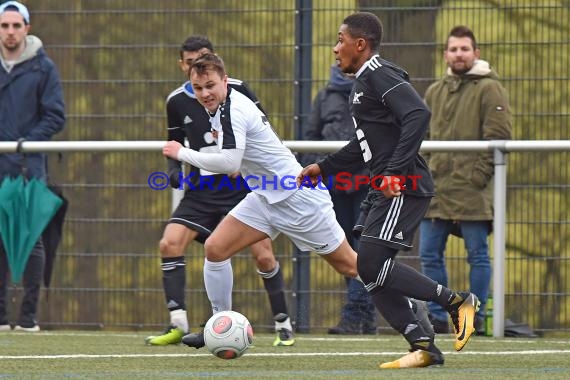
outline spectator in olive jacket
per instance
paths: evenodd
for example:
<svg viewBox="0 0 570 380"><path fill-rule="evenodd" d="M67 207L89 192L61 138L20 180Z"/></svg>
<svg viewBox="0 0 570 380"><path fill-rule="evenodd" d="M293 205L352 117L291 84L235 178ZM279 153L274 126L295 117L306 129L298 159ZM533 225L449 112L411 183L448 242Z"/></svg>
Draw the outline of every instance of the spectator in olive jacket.
<svg viewBox="0 0 570 380"><path fill-rule="evenodd" d="M445 246L450 233L463 238L467 252L467 260L470 266L469 276L471 291L479 298L481 305L474 324L479 335L483 332L483 320L491 276L487 237L491 231L493 214L492 209L493 180L494 170L492 153L431 153L429 163L435 184L436 194L420 227L420 242L419 246L423 272L429 277L447 287L448 281L445 260ZM511 138L511 112L506 91L498 80L497 74L486 61L480 59L480 52L473 32L465 26L456 26L450 31L444 53L444 58L448 66L446 75L427 89L424 99L433 112L429 127L429 139L434 140L503 140ZM446 311L437 304L430 303L430 313L435 332L447 333L449 328Z"/></svg>

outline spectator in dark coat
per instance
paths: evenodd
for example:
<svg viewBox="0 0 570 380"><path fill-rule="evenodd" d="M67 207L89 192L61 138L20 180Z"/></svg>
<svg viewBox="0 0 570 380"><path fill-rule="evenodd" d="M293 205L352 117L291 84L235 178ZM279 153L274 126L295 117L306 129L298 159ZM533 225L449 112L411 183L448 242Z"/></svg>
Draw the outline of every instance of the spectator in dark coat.
<svg viewBox="0 0 570 380"><path fill-rule="evenodd" d="M63 94L59 76L52 60L46 55L40 39L28 34L30 27L30 17L27 8L19 2L9 1L0 5L0 141L47 141L63 129L65 120ZM44 248L40 237L35 245L27 262L23 277L24 295L15 329L22 331L35 332L40 330L36 320L37 307L44 264ZM16 177L23 174L28 178L36 178L46 181L46 155L42 153L31 153L24 155L20 153L1 153L0 158L0 183L6 177ZM4 246L0 243L0 331L12 329L8 319L6 299L9 267Z"/></svg>

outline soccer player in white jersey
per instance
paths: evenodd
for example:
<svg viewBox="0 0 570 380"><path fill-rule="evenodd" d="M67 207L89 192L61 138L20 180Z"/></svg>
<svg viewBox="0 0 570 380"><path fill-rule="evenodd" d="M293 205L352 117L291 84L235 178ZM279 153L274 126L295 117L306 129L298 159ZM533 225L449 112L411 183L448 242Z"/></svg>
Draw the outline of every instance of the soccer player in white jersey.
<svg viewBox="0 0 570 380"><path fill-rule="evenodd" d="M170 316L170 324L162 334L149 336L144 340L147 344L160 346L180 343L189 330L185 293L186 281L185 251L192 241L203 243L221 220L249 191L241 181L233 176L212 173L190 166L188 173L183 173L180 161L167 158L171 186L181 188L182 174L188 179L183 198L167 222L159 245L160 249L163 286L166 303ZM188 80L166 97L166 105L168 124L167 140L179 141L183 145L185 138L192 149L204 152L217 149L212 134L209 116L197 99ZM270 239L266 239L251 246L251 251L268 296L277 334L273 346L290 346L296 343L288 312L283 274L273 252ZM214 52L213 44L205 37L200 35L192 35L185 40L180 49L179 67L188 79L188 70L194 59L206 52ZM260 103L254 93L240 79L228 78L228 85L248 97L262 110ZM233 282L231 278L223 278L230 286Z"/></svg>
<svg viewBox="0 0 570 380"><path fill-rule="evenodd" d="M373 184L373 200L362 231L358 257L358 272L376 307L391 326L405 337L410 345L410 352L397 360L381 364L379 368L412 368L444 364L443 355L407 306L406 296L439 304L449 312L455 328L455 348L458 352L464 347L474 330L474 319L479 302L473 293L457 293L441 285L409 266L395 260L398 250L410 250L414 235L434 193L433 181L426 163L418 153L430 119L430 111L409 82L408 74L403 69L379 56L380 43L382 39L382 24L376 15L360 11L345 18L338 31L338 41L333 49L338 65L343 72L355 74L356 78L349 99L350 108L357 134L345 147L315 164L308 165L299 176L299 182L309 175L313 183L320 176L349 170L353 164L367 163L372 178L379 180Z"/></svg>
<svg viewBox="0 0 570 380"><path fill-rule="evenodd" d="M347 242L344 232L336 220L328 190L324 187L311 189L297 186L295 181L302 168L289 149L284 146L271 127L266 117L250 100L227 85L227 77L223 61L215 54L205 54L193 62L190 72L190 80L197 98L210 115L213 132L219 148L219 152L200 152L186 148L176 141L167 142L163 149L164 156L187 162L196 167L219 173L241 172L252 191L242 200L216 228L205 242L206 258L204 268L205 285L214 313L229 309L231 302L231 290L221 278L231 277L230 257L242 249L268 237L274 239L280 232L289 237L300 250L316 252L340 273L350 277L357 277L356 266L356 253ZM202 333L186 335L181 342L197 348L204 346Z"/></svg>
<svg viewBox="0 0 570 380"><path fill-rule="evenodd" d="M336 221L328 189L316 189L298 188L295 182L296 176L302 168L290 150L284 146L271 127L266 117L252 101L227 85L227 77L222 59L213 54L204 54L192 63L190 80L197 98L210 114L213 133L217 140L219 153L205 153L182 147L178 142L170 141L164 147L163 152L165 156L189 163L193 166L219 173L240 172L252 190L220 223L205 242L206 258L204 268L205 285L214 313L229 309L231 304L231 290L220 279L231 276L230 258L240 250L268 237L274 238L281 232L285 234L302 250L317 252L340 273L346 276L356 277L356 254L347 242L344 232ZM195 347L203 345L201 334L190 334L183 338L183 342Z"/></svg>

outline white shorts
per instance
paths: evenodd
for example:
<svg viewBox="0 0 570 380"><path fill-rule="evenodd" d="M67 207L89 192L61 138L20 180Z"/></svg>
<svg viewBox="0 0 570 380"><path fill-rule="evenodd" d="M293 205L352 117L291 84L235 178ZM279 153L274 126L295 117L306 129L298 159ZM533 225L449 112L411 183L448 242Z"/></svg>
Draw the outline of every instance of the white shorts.
<svg viewBox="0 0 570 380"><path fill-rule="evenodd" d="M271 204L267 203L265 198L253 192L249 193L238 205L231 210L229 214L251 227L266 234L273 240L281 233L285 234L301 251L313 251L319 254L329 254L338 248L345 238L345 233L337 222L331 199L328 190L301 188L284 200Z"/></svg>

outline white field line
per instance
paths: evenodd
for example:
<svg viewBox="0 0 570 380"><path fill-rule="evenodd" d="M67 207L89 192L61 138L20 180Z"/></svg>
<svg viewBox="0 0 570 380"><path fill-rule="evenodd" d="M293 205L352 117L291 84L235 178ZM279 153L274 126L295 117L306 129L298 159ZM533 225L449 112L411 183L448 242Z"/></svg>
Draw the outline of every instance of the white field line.
<svg viewBox="0 0 570 380"><path fill-rule="evenodd" d="M28 336L32 335L38 337L44 336L81 337L118 337L144 340L145 337L153 334L152 332L140 333L122 333L92 332L94 333L85 332L43 331L36 333L9 331L11 332L0 332L0 337L12 335L23 335ZM309 335L299 335L296 339L306 341L339 342L339 341L356 342L365 342L376 341L380 342L397 340L402 338L396 335L387 336L377 335L379 336L361 337L356 336L350 337L313 337ZM547 340L540 338L533 338L529 339L519 338L508 338L494 339L485 337L485 343L493 344L496 343L512 343L525 344L546 343L570 345L570 340ZM454 338L450 337L442 338L439 335L436 339L436 342L454 342ZM260 334L261 338L267 337L271 334ZM271 339L275 338L271 335Z"/></svg>
<svg viewBox="0 0 570 380"><path fill-rule="evenodd" d="M27 360L36 359L45 360L68 359L102 359L109 358L113 359L120 358L151 358L202 357L211 356L211 354L202 354L84 354L62 355L0 355L0 360L13 360L18 359ZM391 356L400 355L402 352L353 352L349 353L343 352L328 352L324 353L320 352L306 353L248 353L247 356L252 357L281 357L336 356ZM456 352L444 352L444 355L465 355L478 356L501 355L507 356L510 355L539 355L562 354L570 354L570 350L523 350L521 351L465 352L460 353Z"/></svg>

